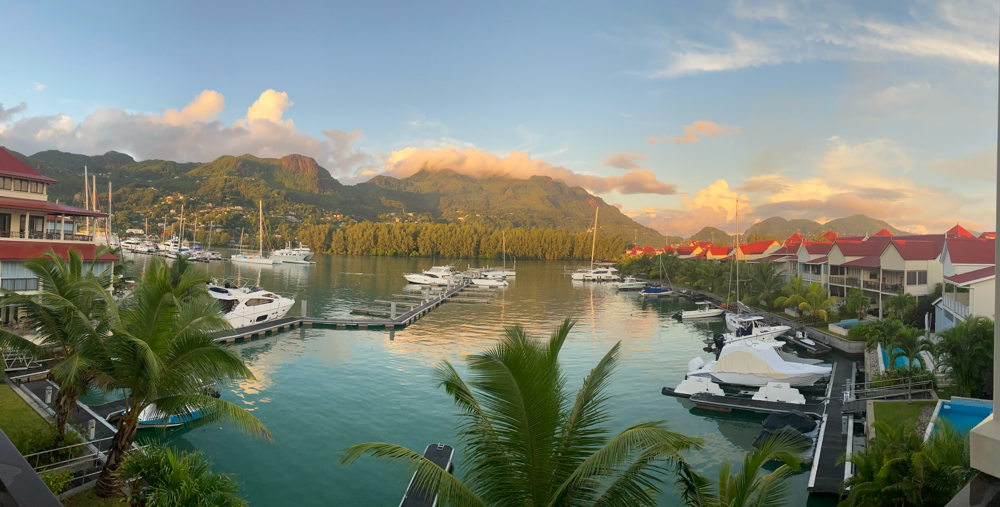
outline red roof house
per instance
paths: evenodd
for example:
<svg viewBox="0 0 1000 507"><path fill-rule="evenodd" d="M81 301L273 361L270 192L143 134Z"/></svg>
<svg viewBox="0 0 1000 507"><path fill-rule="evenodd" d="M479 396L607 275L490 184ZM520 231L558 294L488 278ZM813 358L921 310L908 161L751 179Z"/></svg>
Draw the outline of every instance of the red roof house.
<svg viewBox="0 0 1000 507"><path fill-rule="evenodd" d="M886 229L884 228L873 235L875 236L879 236L890 237L894 235Z"/></svg>
<svg viewBox="0 0 1000 507"><path fill-rule="evenodd" d="M974 238L975 236L969 232L969 231L957 224L955 226L948 230L945 234L946 237L951 238Z"/></svg>
<svg viewBox="0 0 1000 507"><path fill-rule="evenodd" d="M829 241L834 241L839 236L834 231L830 230L828 231L822 235L823 238Z"/></svg>

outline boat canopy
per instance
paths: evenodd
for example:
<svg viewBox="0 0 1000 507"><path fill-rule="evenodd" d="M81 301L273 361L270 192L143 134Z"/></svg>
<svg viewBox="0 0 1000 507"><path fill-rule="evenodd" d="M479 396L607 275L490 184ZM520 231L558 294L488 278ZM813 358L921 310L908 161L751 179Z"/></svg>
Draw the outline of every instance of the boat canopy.
<svg viewBox="0 0 1000 507"><path fill-rule="evenodd" d="M742 345L726 345L723 350L712 372L739 373L776 379L786 379L791 377L787 371L787 363L770 347L754 348Z"/></svg>

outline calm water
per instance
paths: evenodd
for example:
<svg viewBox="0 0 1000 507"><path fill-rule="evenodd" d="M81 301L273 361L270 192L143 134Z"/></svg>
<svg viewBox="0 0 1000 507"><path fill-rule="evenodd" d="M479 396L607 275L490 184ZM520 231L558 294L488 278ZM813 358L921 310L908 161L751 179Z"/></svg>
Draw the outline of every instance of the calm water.
<svg viewBox="0 0 1000 507"><path fill-rule="evenodd" d="M274 443L264 443L223 424L203 424L144 436L165 439L182 449L203 449L219 471L236 474L245 497L257 506L310 505L397 505L409 480L399 469L367 459L347 468L337 467L338 450L353 444L376 441L400 444L421 452L428 443L456 443L456 411L446 393L433 384L432 369L441 360L451 361L464 373L463 357L483 350L496 340L504 326L520 324L538 337L547 337L567 315L579 320L559 357L574 388L615 342L622 341L621 360L611 388L611 429L616 432L643 420L667 420L674 430L707 440L704 449L687 457L703 473L715 477L721 460L739 461L760 429L761 416L723 415L695 410L689 402L660 395L662 386L674 386L684 378L687 362L695 356L711 359L701 340L724 328L724 322L680 323L669 316L680 308L694 307L684 300L643 302L636 294L618 294L612 286L574 283L562 272L563 262L518 262L518 276L492 305L444 305L408 328L392 332L301 328L236 346L258 378L223 389L223 398L249 409L272 431ZM389 298L406 284L401 274L431 267L431 260L417 259L318 255L314 266L284 265L260 268L223 263L197 265L213 276L259 280L264 287L306 301L309 315L348 316L350 307ZM795 477L790 505L806 504L806 474ZM676 496L668 483L661 505L676 505ZM299 315L298 302L289 314ZM458 474L463 470L459 448ZM134 269L141 269L142 256Z"/></svg>

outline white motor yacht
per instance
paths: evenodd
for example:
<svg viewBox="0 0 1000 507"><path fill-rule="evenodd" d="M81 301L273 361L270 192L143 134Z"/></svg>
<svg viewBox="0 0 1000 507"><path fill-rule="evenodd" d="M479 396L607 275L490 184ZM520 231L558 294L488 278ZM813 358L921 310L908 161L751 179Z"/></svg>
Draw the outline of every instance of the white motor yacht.
<svg viewBox="0 0 1000 507"><path fill-rule="evenodd" d="M795 387L812 385L830 375L832 368L828 365L816 365L790 362L783 359L773 347L759 344L739 344L725 345L717 360L706 364L699 356L689 362L689 376L711 377L717 383L757 387L765 386L770 382L783 382Z"/></svg>
<svg viewBox="0 0 1000 507"><path fill-rule="evenodd" d="M696 310L688 310L682 311L677 314L676 315L683 319L693 319L713 317L719 316L726 312L724 309L712 306L712 303L705 301L695 303L699 306Z"/></svg>
<svg viewBox="0 0 1000 507"><path fill-rule="evenodd" d="M220 252L213 250L208 250L204 252L208 256L208 260L212 261L217 260L221 261L223 258Z"/></svg>
<svg viewBox="0 0 1000 507"><path fill-rule="evenodd" d="M136 238L128 238L121 241L121 247L125 252L135 253L139 252L142 247L142 242Z"/></svg>
<svg viewBox="0 0 1000 507"><path fill-rule="evenodd" d="M595 269L589 268L580 268L573 272L572 272L571 276L572 280L577 281L583 281L586 275L590 274Z"/></svg>
<svg viewBox="0 0 1000 507"><path fill-rule="evenodd" d="M239 287L226 282L222 287L211 282L208 286L208 292L221 304L226 318L235 329L251 325L283 318L294 303L294 299L281 296L256 286L249 286Z"/></svg>
<svg viewBox="0 0 1000 507"><path fill-rule="evenodd" d="M451 266L435 266L430 269L426 270L421 273L409 273L403 275L407 281L414 284L429 285L446 285L457 282L459 278L453 271Z"/></svg>
<svg viewBox="0 0 1000 507"><path fill-rule="evenodd" d="M475 278L469 278L469 281L474 285L481 287L507 287L509 284L504 277L496 278L477 277Z"/></svg>
<svg viewBox="0 0 1000 507"><path fill-rule="evenodd" d="M644 281L640 281L632 276L626 276L625 279L617 284L617 289L620 291L636 291L641 290L646 287L647 283Z"/></svg>
<svg viewBox="0 0 1000 507"><path fill-rule="evenodd" d="M618 271L613 267L602 267L591 270L589 273L584 274L583 279L585 281L610 282L620 281L621 277L618 275Z"/></svg>
<svg viewBox="0 0 1000 507"><path fill-rule="evenodd" d="M270 257L276 263L311 264L315 264L311 260L314 254L307 246L300 243L299 247L292 248L290 243L282 249L272 251Z"/></svg>

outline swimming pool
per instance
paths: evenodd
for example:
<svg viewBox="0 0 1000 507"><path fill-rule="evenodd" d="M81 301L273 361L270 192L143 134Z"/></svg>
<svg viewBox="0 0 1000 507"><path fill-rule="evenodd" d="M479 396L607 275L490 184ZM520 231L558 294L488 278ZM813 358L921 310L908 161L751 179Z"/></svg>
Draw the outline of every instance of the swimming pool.
<svg viewBox="0 0 1000 507"><path fill-rule="evenodd" d="M884 371L889 363L889 355L885 349L882 349L880 345L879 347L882 357L882 367ZM908 366L908 359L904 357L897 357L895 363L895 368L905 367ZM921 367L921 361L916 359L915 364L916 367ZM897 348L892 352L897 353L901 352L901 349Z"/></svg>
<svg viewBox="0 0 1000 507"><path fill-rule="evenodd" d="M939 400L938 404L925 434L925 439L929 438L938 420L946 420L962 432L967 432L976 426L993 413L992 401L978 399L954 397L950 400Z"/></svg>

